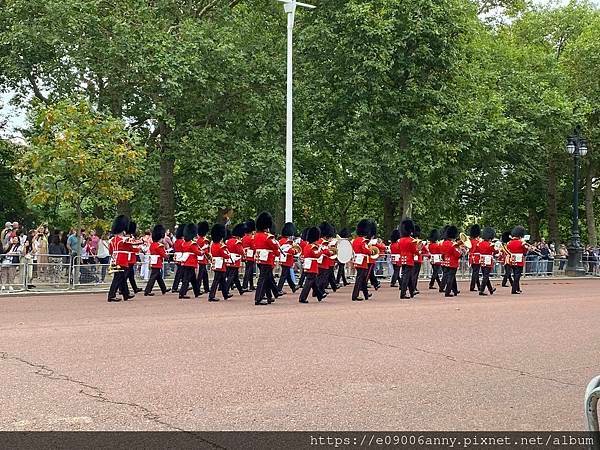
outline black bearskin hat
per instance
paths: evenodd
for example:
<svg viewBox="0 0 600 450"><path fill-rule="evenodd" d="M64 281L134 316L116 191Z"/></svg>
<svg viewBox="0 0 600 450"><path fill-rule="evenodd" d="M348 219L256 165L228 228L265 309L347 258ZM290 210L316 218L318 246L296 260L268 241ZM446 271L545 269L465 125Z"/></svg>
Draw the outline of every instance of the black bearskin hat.
<svg viewBox="0 0 600 450"><path fill-rule="evenodd" d="M255 231L256 229L255 221L252 218L245 223L247 233L251 233Z"/></svg>
<svg viewBox="0 0 600 450"><path fill-rule="evenodd" d="M184 234L184 226L183 224L179 224L176 229L175 233L175 237L176 239L180 239L183 238Z"/></svg>
<svg viewBox="0 0 600 450"><path fill-rule="evenodd" d="M200 222L197 227L197 235L201 236L203 237L207 235L210 229L209 223L206 221L202 221L204 222Z"/></svg>
<svg viewBox="0 0 600 450"><path fill-rule="evenodd" d="M319 227L321 235L325 238L335 237L335 231L334 227L330 224L326 222L322 222L320 226Z"/></svg>
<svg viewBox="0 0 600 450"><path fill-rule="evenodd" d="M307 235L309 228L304 228L301 233L300 236L301 240L306 241L307 239Z"/></svg>
<svg viewBox="0 0 600 450"><path fill-rule="evenodd" d="M377 233L377 225L375 221L371 220L372 221L369 221L370 228L369 229L369 235L368 237L372 238L376 237Z"/></svg>
<svg viewBox="0 0 600 450"><path fill-rule="evenodd" d="M419 225L417 224L415 224L415 228L413 233L413 237L418 238L420 238L421 233L421 229Z"/></svg>
<svg viewBox="0 0 600 450"><path fill-rule="evenodd" d="M198 230L197 226L193 223L192 223L185 225L184 232L184 238L186 241L190 241L194 239L198 236Z"/></svg>
<svg viewBox="0 0 600 450"><path fill-rule="evenodd" d="M507 243L510 241L510 231L506 231L502 233L501 239L502 243L506 244Z"/></svg>
<svg viewBox="0 0 600 450"><path fill-rule="evenodd" d="M273 228L273 219L270 213L266 212L261 212L258 216L256 220L256 230L259 231L264 231L268 229L270 229L269 230Z"/></svg>
<svg viewBox="0 0 600 450"><path fill-rule="evenodd" d="M390 237L390 241L392 242L396 242L400 239L401 235L399 230L398 229L394 229L391 234Z"/></svg>
<svg viewBox="0 0 600 450"><path fill-rule="evenodd" d="M511 233L512 237L521 238L523 238L525 235L525 228L521 226L517 226L515 227L514 227Z"/></svg>
<svg viewBox="0 0 600 450"><path fill-rule="evenodd" d="M159 224L154 227L154 228L152 232L152 241L157 242L166 236L165 235L166 231L163 225Z"/></svg>
<svg viewBox="0 0 600 450"><path fill-rule="evenodd" d="M429 238L428 238L430 242L436 242L440 240L440 233L438 229L434 229L430 231Z"/></svg>
<svg viewBox="0 0 600 450"><path fill-rule="evenodd" d="M495 238L496 233L493 227L484 227L481 234L482 239L487 240L491 240Z"/></svg>
<svg viewBox="0 0 600 450"><path fill-rule="evenodd" d="M481 235L481 228L479 224L475 224L471 226L469 232L469 236L471 239L480 237Z"/></svg>
<svg viewBox="0 0 600 450"><path fill-rule="evenodd" d="M286 222L288 223L285 223L282 229L281 234L282 236L287 237L296 236L297 232L295 225L291 222Z"/></svg>
<svg viewBox="0 0 600 450"><path fill-rule="evenodd" d="M369 235L370 231L370 221L367 219L362 219L362 220L358 222L356 229L356 234L359 236L365 237Z"/></svg>
<svg viewBox="0 0 600 450"><path fill-rule="evenodd" d="M129 224L128 229L127 231L129 235L135 235L137 230L137 226L136 222L132 221L130 221Z"/></svg>
<svg viewBox="0 0 600 450"><path fill-rule="evenodd" d="M112 234L116 235L124 232L128 230L129 224L129 220L126 216L122 215L119 215L114 219L111 230Z"/></svg>
<svg viewBox="0 0 600 450"><path fill-rule="evenodd" d="M345 239L350 238L350 232L348 228L343 228L339 233L340 237Z"/></svg>
<svg viewBox="0 0 600 450"><path fill-rule="evenodd" d="M214 242L219 242L226 238L226 229L224 225L220 224L214 224L211 230L211 240Z"/></svg>
<svg viewBox="0 0 600 450"><path fill-rule="evenodd" d="M445 225L441 230L440 234L440 238L443 240L447 239L446 238L447 232L449 225Z"/></svg>
<svg viewBox="0 0 600 450"><path fill-rule="evenodd" d="M231 233L234 236L239 237L243 237L243 236L247 231L246 224L244 223L240 223L234 227Z"/></svg>
<svg viewBox="0 0 600 450"><path fill-rule="evenodd" d="M415 229L415 225L412 219L407 218L401 222L399 229L400 229L400 233L402 237L407 237L412 235Z"/></svg>
<svg viewBox="0 0 600 450"><path fill-rule="evenodd" d="M454 240L458 238L459 232L457 227L453 225L451 225L446 229L445 238L449 240Z"/></svg>
<svg viewBox="0 0 600 450"><path fill-rule="evenodd" d="M319 228L317 227L312 227L307 230L306 237L306 239L309 243L313 243L319 240L321 236L321 232Z"/></svg>

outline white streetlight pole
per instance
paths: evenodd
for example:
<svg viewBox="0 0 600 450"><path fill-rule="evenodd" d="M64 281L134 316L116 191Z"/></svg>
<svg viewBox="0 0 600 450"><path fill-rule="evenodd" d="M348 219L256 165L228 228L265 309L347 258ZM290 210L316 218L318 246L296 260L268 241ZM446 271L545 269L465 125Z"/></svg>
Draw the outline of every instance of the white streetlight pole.
<svg viewBox="0 0 600 450"><path fill-rule="evenodd" d="M285 216L286 222L293 222L293 31L296 7L300 6L314 10L315 6L290 0L277 0L284 3L284 9L287 14L287 100L286 123L286 193Z"/></svg>

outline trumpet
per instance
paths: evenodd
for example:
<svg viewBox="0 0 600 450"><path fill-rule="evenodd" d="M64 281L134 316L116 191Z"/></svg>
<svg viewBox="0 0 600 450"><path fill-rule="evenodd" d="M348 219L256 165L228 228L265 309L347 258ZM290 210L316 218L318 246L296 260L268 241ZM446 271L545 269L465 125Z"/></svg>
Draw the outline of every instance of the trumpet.
<svg viewBox="0 0 600 450"><path fill-rule="evenodd" d="M472 244L468 236L464 233L460 233L459 238L455 243L454 245L458 247L463 247L469 250L472 248Z"/></svg>
<svg viewBox="0 0 600 450"><path fill-rule="evenodd" d="M123 272L124 270L124 269L117 265L111 262L111 263L108 268L107 272L112 275L113 274L119 272Z"/></svg>
<svg viewBox="0 0 600 450"><path fill-rule="evenodd" d="M373 258L377 258L379 256L380 252L379 248L378 247L374 245L370 245L369 248L371 255Z"/></svg>

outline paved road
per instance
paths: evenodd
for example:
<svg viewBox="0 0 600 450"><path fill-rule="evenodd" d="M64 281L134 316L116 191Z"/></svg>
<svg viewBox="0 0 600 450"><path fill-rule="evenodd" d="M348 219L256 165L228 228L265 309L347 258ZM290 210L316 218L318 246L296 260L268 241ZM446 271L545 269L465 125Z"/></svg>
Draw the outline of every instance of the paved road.
<svg viewBox="0 0 600 450"><path fill-rule="evenodd" d="M370 302L352 303L348 287L319 304L298 305L296 296L288 295L270 307L255 307L247 295L216 304L191 300L182 303L173 295L151 298L137 297L133 302L108 304L101 295L62 296L0 299L0 430L339 430L384 429L504 430L583 429L582 395L589 378L600 373L599 280L563 281L542 280L524 283L525 296L510 296L505 288L492 297L480 297L464 291L458 299L446 300L435 291L424 291L416 301L400 301L397 289L382 288Z"/></svg>

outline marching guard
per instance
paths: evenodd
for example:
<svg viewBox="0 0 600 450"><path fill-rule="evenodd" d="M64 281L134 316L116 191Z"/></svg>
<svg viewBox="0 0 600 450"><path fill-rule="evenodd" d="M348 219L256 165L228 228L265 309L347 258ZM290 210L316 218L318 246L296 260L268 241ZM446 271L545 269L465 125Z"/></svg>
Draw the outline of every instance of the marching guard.
<svg viewBox="0 0 600 450"><path fill-rule="evenodd" d="M490 274L494 265L494 260L495 248L491 242L495 237L495 230L490 227L485 227L481 234L482 241L478 243L478 251L480 254L480 261L482 276L482 280L479 289L479 295L483 296L488 295L485 293L486 287L491 296L496 290L490 281Z"/></svg>
<svg viewBox="0 0 600 450"><path fill-rule="evenodd" d="M263 212L256 218L256 233L254 239L254 243L256 251L256 260L259 270L259 278L257 284L255 295L255 305L267 305L273 302L278 296L278 291L276 285L274 284L273 269L275 265L275 258L280 255L279 243L270 232L273 227L273 220L271 215L267 212Z"/></svg>
<svg viewBox="0 0 600 450"><path fill-rule="evenodd" d="M400 285L400 299L414 298L414 280L413 282L415 256L417 255L418 251L417 243L413 236L415 229L414 222L410 219L404 219L400 225L400 233L401 237L399 241L398 241L400 253L400 262L402 269ZM407 296L407 291L408 290L409 296Z"/></svg>
<svg viewBox="0 0 600 450"><path fill-rule="evenodd" d="M446 230L444 242L442 244L442 252L447 267L446 270L445 297L453 297L459 295L456 278L456 274L460 263L460 258L462 254L458 247L459 243L455 242L458 237L458 230L456 226L450 225Z"/></svg>
<svg viewBox="0 0 600 450"><path fill-rule="evenodd" d="M476 290L481 291L479 276L481 268L480 261L480 253L478 246L480 242L481 228L479 224L475 224L470 227L469 234L471 245L469 252L469 262L471 266L471 272L470 291L475 292Z"/></svg>
<svg viewBox="0 0 600 450"><path fill-rule="evenodd" d="M345 263L340 262L338 258L337 263L337 268L336 283L338 286L343 285L345 288L349 283L346 278L345 267ZM339 237L346 240L350 239L351 236L348 228L343 228L339 233Z"/></svg>
<svg viewBox="0 0 600 450"><path fill-rule="evenodd" d="M114 271L113 277L108 294L108 302L118 302L122 300L116 297L117 292L120 291L124 300L128 300L132 297L129 292L127 284L127 272L129 265L129 254L125 247L125 238L129 225L129 219L123 215L116 217L112 225L111 231L113 236L109 242L109 253L111 257L111 267Z"/></svg>
<svg viewBox="0 0 600 450"><path fill-rule="evenodd" d="M500 255L500 261L503 266L504 271L501 286L506 288L509 282L512 288L513 282L512 271L512 267L510 263L510 255L508 251L506 246L510 241L510 231L503 232L501 237L502 249Z"/></svg>
<svg viewBox="0 0 600 450"><path fill-rule="evenodd" d="M198 280L196 276L196 271L198 267L198 257L204 254L198 245L197 240L198 230L196 224L190 223L184 227L184 242L182 248L182 264L181 268L183 269L181 286L179 292L179 299L187 299L191 298L187 294L189 286L191 283L195 298L200 297L200 288Z"/></svg>
<svg viewBox="0 0 600 450"><path fill-rule="evenodd" d="M142 291L142 289L138 288L135 278L135 268L137 261L137 257L139 250L139 245L142 242L136 242L137 223L130 220L128 230L128 237L125 243L126 248L129 253L129 257L127 274L127 278L132 288L133 293L136 294Z"/></svg>
<svg viewBox="0 0 600 450"><path fill-rule="evenodd" d="M210 241L206 236L210 229L209 223L206 221L198 223L197 230L198 236L196 241L201 252L198 256L198 269L197 282L203 289L204 293L209 292L209 283L208 266L210 263L209 259L210 251Z"/></svg>
<svg viewBox="0 0 600 450"><path fill-rule="evenodd" d="M423 259L423 248L422 244L420 240L421 234L421 229L419 225L415 223L414 226L413 238L418 242L417 248L417 252L414 256L413 275L412 274L413 291L415 295L419 294L418 287L418 282L422 265Z"/></svg>
<svg viewBox="0 0 600 450"><path fill-rule="evenodd" d="M440 274L442 266L442 257L440 244L438 242L440 239L440 234L438 229L434 229L430 232L428 240L427 249L429 255L429 259L432 270L432 272L429 284L429 289L435 289L436 282L440 293L443 292L441 279L440 278Z"/></svg>
<svg viewBox="0 0 600 450"><path fill-rule="evenodd" d="M176 265L176 269L172 286L171 291L173 293L178 293L183 271L181 269L181 259L183 252L182 248L184 240L183 237L184 227L181 223L177 228L175 232L175 240L173 244L173 258Z"/></svg>
<svg viewBox="0 0 600 450"><path fill-rule="evenodd" d="M165 227L159 224L155 226L152 232L152 242L149 249L150 257L151 273L144 292L144 296L155 296L152 292L155 283L157 282L163 295L170 291L165 285L162 274L164 260L167 255L163 242L166 232Z"/></svg>
<svg viewBox="0 0 600 450"><path fill-rule="evenodd" d="M234 285L237 288L240 295L242 295L248 291L244 289L240 281L239 275L239 271L244 254L244 250L242 241L246 230L246 225L242 222L234 227L229 238L226 243L226 246L230 256L229 262L227 264L227 275L226 275L228 290Z"/></svg>
<svg viewBox="0 0 600 450"><path fill-rule="evenodd" d="M316 297L319 302L324 298L322 292L317 285L317 279L319 271L318 259L322 256L321 251L321 247L318 243L320 236L320 229L316 227L312 227L307 230L306 235L307 243L302 250L303 262L303 272L305 276L304 284L299 299L299 303L308 303L308 296L311 290L313 297Z"/></svg>
<svg viewBox="0 0 600 450"><path fill-rule="evenodd" d="M520 281L525 263L525 255L527 252L527 246L523 241L525 234L525 229L521 226L516 226L511 233L511 239L506 246L508 252L513 279L511 294L521 294Z"/></svg>
<svg viewBox="0 0 600 450"><path fill-rule="evenodd" d="M280 293L281 292L286 281L294 294L297 288L292 278L292 273L295 262L295 256L298 251L298 246L294 243L294 238L297 233L295 225L290 222L286 222L281 232L281 237L279 241L281 252L279 259L280 263L281 271L277 288Z"/></svg>
<svg viewBox="0 0 600 450"><path fill-rule="evenodd" d="M256 229L254 220L250 219L245 224L245 233L242 239L242 243L245 267L242 288L244 290L255 291L254 281L255 267L256 269L255 258L254 233Z"/></svg>
<svg viewBox="0 0 600 450"><path fill-rule="evenodd" d="M227 266L226 261L230 258L230 254L225 243L223 242L226 236L226 229L224 225L220 224L214 224L211 230L211 236L212 244L210 249L212 265L212 269L214 276L210 289L208 300L210 302L216 302L220 300L216 297L217 290L221 290L224 299L227 300L232 296L229 293L226 276L227 270Z"/></svg>
<svg viewBox="0 0 600 450"><path fill-rule="evenodd" d="M371 233L371 221L364 219L357 224L356 231L357 237L352 241L352 245L354 253L353 261L356 272L355 282L352 295L352 301L358 301L367 300L370 296L367 285L367 281L369 273L369 259L372 253L369 244L369 237ZM364 298L359 296L362 291Z"/></svg>

